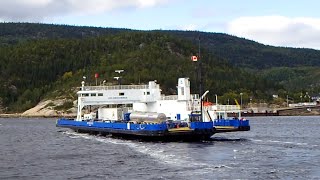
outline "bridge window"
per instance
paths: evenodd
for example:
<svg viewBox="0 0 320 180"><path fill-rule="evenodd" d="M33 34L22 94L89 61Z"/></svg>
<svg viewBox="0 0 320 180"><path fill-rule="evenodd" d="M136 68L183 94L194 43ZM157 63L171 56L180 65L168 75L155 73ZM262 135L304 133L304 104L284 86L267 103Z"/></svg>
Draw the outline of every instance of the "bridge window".
<svg viewBox="0 0 320 180"><path fill-rule="evenodd" d="M83 94L84 97L88 97L90 95L86 93L87 94Z"/></svg>
<svg viewBox="0 0 320 180"><path fill-rule="evenodd" d="M103 96L103 93L98 93L98 96Z"/></svg>
<svg viewBox="0 0 320 180"><path fill-rule="evenodd" d="M150 95L150 92L147 92L147 95Z"/></svg>
<svg viewBox="0 0 320 180"><path fill-rule="evenodd" d="M91 96L96 96L96 94L94 93L92 93Z"/></svg>
<svg viewBox="0 0 320 180"><path fill-rule="evenodd" d="M124 96L124 92L120 92L119 95L120 96Z"/></svg>

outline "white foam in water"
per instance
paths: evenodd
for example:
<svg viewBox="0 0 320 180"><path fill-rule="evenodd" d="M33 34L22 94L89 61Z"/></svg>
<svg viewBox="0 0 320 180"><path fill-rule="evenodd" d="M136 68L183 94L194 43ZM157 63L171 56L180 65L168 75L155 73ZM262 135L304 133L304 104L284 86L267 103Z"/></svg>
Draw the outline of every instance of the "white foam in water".
<svg viewBox="0 0 320 180"><path fill-rule="evenodd" d="M251 139L251 141L258 142L265 142L269 143L282 144L289 144L299 146L309 146L316 147L319 145L311 145L307 143L293 142L282 141L274 140L269 140L265 141L257 139Z"/></svg>
<svg viewBox="0 0 320 180"><path fill-rule="evenodd" d="M180 154L176 151L174 149L175 144L165 143L166 144L159 143L155 144L144 142L125 140L118 139L106 137L102 137L79 133L67 131L62 133L69 135L70 138L80 138L96 140L96 141L104 143L110 143L120 145L125 145L132 149L136 151L147 155L157 160L157 162L162 163L173 166L179 167L184 166L182 167L187 167L198 168L199 173L213 172L211 171L223 168L232 168L225 165L218 164L220 165L215 165L204 163L200 163L196 162L189 157L185 155ZM171 147L166 146L171 144Z"/></svg>
<svg viewBox="0 0 320 180"><path fill-rule="evenodd" d="M159 148L159 146L153 148L152 145L147 143L147 145L141 142L126 140L104 137L99 137L86 134L79 133L67 131L64 134L71 135L70 138L78 138L91 139L104 143L109 143L116 144L125 145L134 150L141 153L146 154L156 159L160 160L160 162L168 164L182 165L187 162L183 161L181 161L180 162L181 158L173 158L177 155L171 154L166 154L164 150ZM177 159L180 159L178 162Z"/></svg>
<svg viewBox="0 0 320 180"><path fill-rule="evenodd" d="M253 139L250 141L262 142L262 140L254 139Z"/></svg>
<svg viewBox="0 0 320 180"><path fill-rule="evenodd" d="M65 132L65 134L72 135L69 137L74 138L78 138L91 139L104 143L110 143L120 145L125 145L132 149L136 151L150 156L161 161L158 162L174 165L182 165L186 163L185 161L184 161L180 158L175 158L175 156L177 155L164 153L164 150L159 148L159 146L153 148L151 144L149 144L145 145L144 143L136 141L124 140L112 138L104 137L99 137L86 134L84 134L73 132Z"/></svg>
<svg viewBox="0 0 320 180"><path fill-rule="evenodd" d="M155 144L131 142L131 143L126 144L128 145L133 149L138 152L148 155L155 159L160 163L166 164L171 166L180 167L192 168L197 169L197 174L212 172L212 170L215 170L221 168L231 168L231 167L224 165L218 164L220 165L213 165L205 163L199 163L184 154L183 155L178 153L178 151L174 151L175 145L174 143L170 144L169 143L163 144ZM171 147L166 146L171 144ZM194 170L193 173L195 173Z"/></svg>
<svg viewBox="0 0 320 180"><path fill-rule="evenodd" d="M94 137L87 134L75 133L77 132L75 132L66 131L62 133L69 135L70 138L79 138L90 139L94 139L91 137Z"/></svg>
<svg viewBox="0 0 320 180"><path fill-rule="evenodd" d="M277 143L283 143L280 141L272 140L268 140L268 142ZM286 143L285 141L284 143Z"/></svg>
<svg viewBox="0 0 320 180"><path fill-rule="evenodd" d="M307 143L303 143L293 142L288 142L284 141L286 142L274 140L268 140L267 142L275 143L280 144L288 144L300 146L304 146L309 145Z"/></svg>

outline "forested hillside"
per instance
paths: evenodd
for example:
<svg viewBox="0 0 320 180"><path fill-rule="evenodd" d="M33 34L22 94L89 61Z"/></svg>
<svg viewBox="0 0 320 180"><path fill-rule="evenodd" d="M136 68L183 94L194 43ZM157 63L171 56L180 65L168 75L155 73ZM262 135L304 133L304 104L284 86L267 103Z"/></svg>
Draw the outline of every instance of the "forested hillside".
<svg viewBox="0 0 320 180"><path fill-rule="evenodd" d="M113 79L115 69L124 69L123 83L145 83L150 80L156 79L161 85L165 93L169 94L175 93L176 82L178 77L190 77L194 93L198 93L196 82L196 64L190 61L190 56L198 53L198 42L200 36L202 52L202 58L204 73L205 89L209 89L211 98L218 93L220 102L233 104L235 98L239 99L239 92L243 93L243 101L270 102L273 94L279 94L283 98L288 95L298 101L301 92L318 93L320 85L319 74L319 63L320 55L319 51L307 49L279 48L267 46L241 38L219 33L210 33L187 31L136 31L125 29L104 28L22 23L0 23L0 110L9 112L22 111L33 106L42 99L65 95L72 99L74 95L70 90L78 85L84 75L89 83L95 84L94 73L100 73L98 84L104 80L110 83L116 83Z"/></svg>
<svg viewBox="0 0 320 180"><path fill-rule="evenodd" d="M31 107L41 99L45 97L46 93L55 91L68 90L75 86L79 86L83 76L86 76L89 83L96 83L93 77L96 72L100 74L99 82L105 80L110 83L116 83L113 78L115 75L114 70L119 69L124 69L123 83L146 83L150 80L156 79L162 86L164 93L175 93L176 85L178 77L190 77L193 86L193 93L197 93L195 76L196 64L190 60L191 55L197 54L198 48L188 41L169 36L162 33L150 32L128 32L110 36L104 36L79 40L72 39L50 40L39 40L27 43L18 44L14 46L0 48L1 89L0 94L4 106L9 106L9 110L14 111L20 111ZM203 56L207 59L203 61L205 81L205 89L209 89L213 93L221 95L228 92L233 92L235 97L241 91L246 93L246 98L251 94L255 94L261 98L267 97L265 93L256 94L257 90L262 93L267 89L273 89L274 85L268 83L262 79L239 69L233 67L226 62L209 55L203 50Z"/></svg>
<svg viewBox="0 0 320 180"><path fill-rule="evenodd" d="M277 47L265 45L249 40L225 34L219 33L211 33L191 31L163 31L172 34L173 34L179 37L184 38L191 40L195 43L197 43L199 35L201 38L201 45L206 48L209 52L226 59L231 63L238 66L256 69L265 69L275 67L287 67L310 66L320 66L320 51L311 49L295 48Z"/></svg>
<svg viewBox="0 0 320 180"><path fill-rule="evenodd" d="M110 34L110 35L115 34L121 32L128 31L127 29L111 28L89 27L63 25L43 24L33 23L0 23L0 46L4 46L16 44L22 42L33 40L46 39L80 39L90 37L98 37L98 36Z"/></svg>
<svg viewBox="0 0 320 180"><path fill-rule="evenodd" d="M178 31L156 30L156 32L165 33L176 36L180 38L189 40L198 45L199 36L201 40L201 46L211 53L226 60L232 64L242 67L257 69L266 69L274 67L289 67L312 66L320 66L320 51L311 49L276 47L265 45L246 39L221 33L215 33L192 31ZM7 45L14 44L21 42L39 39L80 39L90 37L97 37L107 35L113 35L122 32L130 31L131 32L136 30L113 28L89 27L62 25L38 24L30 23L0 23L0 45Z"/></svg>
<svg viewBox="0 0 320 180"><path fill-rule="evenodd" d="M279 83L285 86L287 93L291 94L299 91L304 93L308 91L318 95L320 84L320 79L318 78L320 73L320 50L299 48L279 47L265 45L246 39L220 33L212 33L188 31L164 31L170 34L173 34L179 37L191 40L194 44L198 43L198 37L201 36L201 45L207 49L209 53L213 54L218 57L226 59L230 63L238 67L243 68L252 73L261 74L266 78L271 81Z"/></svg>
<svg viewBox="0 0 320 180"><path fill-rule="evenodd" d="M312 66L320 66L320 51L311 49L276 47L265 45L246 39L221 33L215 33L192 31L179 31L155 30L156 32L165 33L176 36L180 38L192 41L194 44L198 44L199 36L201 40L201 46L207 50L208 52L226 60L232 64L245 68L262 69L266 69L274 67L289 67ZM136 30L113 28L89 27L62 25L38 24L30 23L0 23L0 45L6 45L15 44L21 42L39 39L80 39L90 37L97 37L107 35L113 35L122 32L130 31L131 32Z"/></svg>

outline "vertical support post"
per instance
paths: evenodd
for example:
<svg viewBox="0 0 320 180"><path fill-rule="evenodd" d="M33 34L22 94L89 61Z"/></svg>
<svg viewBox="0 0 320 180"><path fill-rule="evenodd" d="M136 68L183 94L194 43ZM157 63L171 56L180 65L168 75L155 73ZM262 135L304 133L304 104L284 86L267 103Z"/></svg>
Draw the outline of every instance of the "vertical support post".
<svg viewBox="0 0 320 180"><path fill-rule="evenodd" d="M243 93L240 93L240 109L242 109L242 97Z"/></svg>
<svg viewBox="0 0 320 180"><path fill-rule="evenodd" d="M218 95L216 93L215 96L216 100L215 101L217 106L218 104ZM228 102L229 104L229 100L228 98Z"/></svg>
<svg viewBox="0 0 320 180"><path fill-rule="evenodd" d="M239 119L241 117L242 109L242 97L243 93L241 91L240 96L240 112Z"/></svg>
<svg viewBox="0 0 320 180"><path fill-rule="evenodd" d="M95 73L96 87L97 85L97 80L99 76L99 74L97 73Z"/></svg>

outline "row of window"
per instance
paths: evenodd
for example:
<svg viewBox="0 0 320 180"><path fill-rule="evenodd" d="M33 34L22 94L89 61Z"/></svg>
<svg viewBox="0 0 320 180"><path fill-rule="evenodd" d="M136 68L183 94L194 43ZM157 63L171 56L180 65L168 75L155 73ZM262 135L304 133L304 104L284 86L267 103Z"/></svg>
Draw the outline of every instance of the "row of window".
<svg viewBox="0 0 320 180"><path fill-rule="evenodd" d="M94 96L92 97L97 96L103 96L103 93L97 93L99 94L94 93L88 94L90 93L87 93L79 95L82 97L85 97Z"/></svg>
<svg viewBox="0 0 320 180"><path fill-rule="evenodd" d="M90 93L92 94L86 93L79 95L82 97L87 97L91 96L92 97L99 96L103 96L103 93L96 93L98 94L94 93ZM120 92L119 95L119 96L123 96L126 94L124 92ZM150 92L143 92L145 96L146 95L150 95Z"/></svg>

